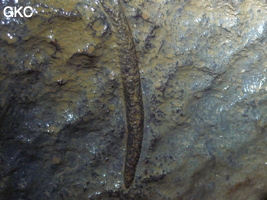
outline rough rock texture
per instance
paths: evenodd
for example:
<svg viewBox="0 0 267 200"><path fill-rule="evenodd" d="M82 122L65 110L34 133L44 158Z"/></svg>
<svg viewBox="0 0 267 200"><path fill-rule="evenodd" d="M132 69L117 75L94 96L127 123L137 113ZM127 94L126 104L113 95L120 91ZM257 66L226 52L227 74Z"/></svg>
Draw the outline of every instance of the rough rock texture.
<svg viewBox="0 0 267 200"><path fill-rule="evenodd" d="M142 151L133 185L127 190L123 185L123 165L125 154L125 104L123 96L117 45L114 30L108 16L97 0L67 0L28 1L18 2L1 0L1 10L8 5L24 6L29 5L34 8L34 15L30 18L5 18L1 11L0 52L0 199L6 200L51 199L140 199L222 200L229 199L267 200L267 87L266 78L267 54L266 50L267 40L267 1L240 0L216 1L183 0L122 1L125 13L130 24L139 59L145 112L145 125Z"/></svg>

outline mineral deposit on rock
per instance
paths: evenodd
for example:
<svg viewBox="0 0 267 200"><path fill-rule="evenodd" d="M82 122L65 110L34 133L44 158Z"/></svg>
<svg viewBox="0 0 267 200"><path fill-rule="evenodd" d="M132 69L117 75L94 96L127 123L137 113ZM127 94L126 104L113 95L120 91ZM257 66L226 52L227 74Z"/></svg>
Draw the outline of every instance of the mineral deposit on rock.
<svg viewBox="0 0 267 200"><path fill-rule="evenodd" d="M108 16L98 0L28 0L24 1L2 0L0 4L0 183L0 199L7 200L15 199L24 200L77 200L94 199L110 200L129 199L144 200L148 199L159 200L267 200L267 70L267 25L267 1L239 0L216 1L212 0L165 0L137 1L121 0L136 48L141 79L145 121L141 156L138 163L133 184L127 190L124 186L123 171L126 143L126 122L125 103L121 71L117 33ZM17 7L31 6L33 10L33 17L5 17L2 11L6 6ZM105 0L111 7L115 0Z"/></svg>

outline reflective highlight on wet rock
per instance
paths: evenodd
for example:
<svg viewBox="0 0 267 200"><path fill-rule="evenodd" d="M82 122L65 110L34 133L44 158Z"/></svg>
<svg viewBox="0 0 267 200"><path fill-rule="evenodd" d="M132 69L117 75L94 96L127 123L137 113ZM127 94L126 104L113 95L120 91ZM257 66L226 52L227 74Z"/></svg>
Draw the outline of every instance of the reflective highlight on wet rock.
<svg viewBox="0 0 267 200"><path fill-rule="evenodd" d="M121 22L116 15L110 16L112 12L120 11L117 0L102 1L112 10L109 15L103 8L99 0L67 0L27 1L1 0L0 5L2 11L4 6L32 6L35 12L31 18L7 18L0 12L0 193L0 199L168 199L239 200L248 199L253 200L264 199L266 195L266 156L267 100L266 69L267 64L266 53L266 2L249 0L239 1L196 1L155 0L151 1L121 1L128 24L122 31L115 26ZM132 122L133 132L140 127L142 120L135 120L141 113L141 106L127 117L127 107L125 102L132 102L127 106L138 105L142 96L145 118L141 153L136 150L140 149L140 137L129 141L130 145L137 141L133 150L126 148L127 139L125 135L127 120ZM140 80L123 76L130 71L121 72L121 67L124 62L134 63L136 71L132 75L140 72ZM127 152L134 161L129 161L130 182L134 176L134 180L129 188L125 188L124 177L125 156ZM129 42L124 48L123 41L130 38L134 42L136 55L134 57ZM139 88L132 91L123 89L127 78L128 88ZM136 162L139 155L138 166L133 168ZM142 92L139 86L142 81Z"/></svg>

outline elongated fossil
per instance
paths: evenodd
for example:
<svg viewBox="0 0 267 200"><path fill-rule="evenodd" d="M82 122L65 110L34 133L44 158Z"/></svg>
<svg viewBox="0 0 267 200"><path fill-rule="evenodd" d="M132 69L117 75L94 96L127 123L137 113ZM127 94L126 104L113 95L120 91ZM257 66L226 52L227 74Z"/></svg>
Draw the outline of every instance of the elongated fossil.
<svg viewBox="0 0 267 200"><path fill-rule="evenodd" d="M130 187L134 179L137 164L140 156L142 145L144 118L140 75L138 67L138 63L135 46L133 40L132 34L125 16L123 10L123 8L120 1L115 0L109 5L102 0L101 3L104 10L108 15L112 23L117 39L119 56L120 68L122 76L123 88L123 92L125 101L126 111L126 131L127 139L126 154L124 168L124 183L126 188Z"/></svg>

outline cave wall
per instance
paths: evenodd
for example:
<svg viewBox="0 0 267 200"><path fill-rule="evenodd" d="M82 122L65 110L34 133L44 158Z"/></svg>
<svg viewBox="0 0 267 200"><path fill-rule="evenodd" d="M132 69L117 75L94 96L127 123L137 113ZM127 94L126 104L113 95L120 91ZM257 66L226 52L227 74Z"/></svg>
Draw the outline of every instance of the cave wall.
<svg viewBox="0 0 267 200"><path fill-rule="evenodd" d="M214 200L237 199L266 200L267 186L266 160L267 94L266 72L267 60L266 52L267 34L266 30L267 6L266 1L239 0L217 1L207 1L187 0L121 1L123 9L130 27L137 54L142 86L145 121L142 150L132 186L127 190L123 183L123 170L126 142L126 133L125 102L118 49L117 33L108 15L97 0L66 1L62 0L40 0L19 2L2 0L0 7L2 11L5 6L31 6L34 11L31 18L6 18L1 11L0 50L0 196L3 200L17 199L153 199Z"/></svg>

